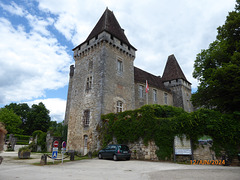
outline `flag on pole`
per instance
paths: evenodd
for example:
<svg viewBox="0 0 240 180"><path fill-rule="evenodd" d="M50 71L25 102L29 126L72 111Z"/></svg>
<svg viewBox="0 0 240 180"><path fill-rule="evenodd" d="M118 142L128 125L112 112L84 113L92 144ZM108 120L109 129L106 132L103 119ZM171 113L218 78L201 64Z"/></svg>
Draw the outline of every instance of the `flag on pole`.
<svg viewBox="0 0 240 180"><path fill-rule="evenodd" d="M147 80L146 81L146 93L150 92L149 91L149 88Z"/></svg>

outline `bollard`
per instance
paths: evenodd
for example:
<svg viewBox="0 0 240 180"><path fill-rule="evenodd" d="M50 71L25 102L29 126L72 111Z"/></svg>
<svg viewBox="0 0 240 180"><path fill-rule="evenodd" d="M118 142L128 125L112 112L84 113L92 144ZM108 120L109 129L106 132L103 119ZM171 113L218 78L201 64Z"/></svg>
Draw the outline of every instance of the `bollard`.
<svg viewBox="0 0 240 180"><path fill-rule="evenodd" d="M3 159L2 155L1 157L0 155L0 165L2 163Z"/></svg>
<svg viewBox="0 0 240 180"><path fill-rule="evenodd" d="M46 165L47 163L47 155L43 154L41 157L40 164L42 165Z"/></svg>
<svg viewBox="0 0 240 180"><path fill-rule="evenodd" d="M90 150L88 153L88 157L92 159L92 152Z"/></svg>
<svg viewBox="0 0 240 180"><path fill-rule="evenodd" d="M74 161L74 150L69 150L68 152L70 155L70 161Z"/></svg>

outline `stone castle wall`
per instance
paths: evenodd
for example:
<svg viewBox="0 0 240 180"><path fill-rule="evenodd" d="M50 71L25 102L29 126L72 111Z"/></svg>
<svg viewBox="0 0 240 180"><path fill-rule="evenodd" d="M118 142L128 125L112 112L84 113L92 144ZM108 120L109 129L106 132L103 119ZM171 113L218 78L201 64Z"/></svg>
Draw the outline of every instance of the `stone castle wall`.
<svg viewBox="0 0 240 180"><path fill-rule="evenodd" d="M148 104L160 104L164 105L165 104L165 100L164 97L166 92L167 94L168 100L166 105L173 105L173 98L171 93L163 91L163 90L153 87L149 86L148 100ZM137 109L141 107L146 104L147 104L146 97L145 84L141 83L135 82L135 108ZM141 99L140 95L139 88L140 85L143 86L143 96ZM157 99L158 100L154 101L153 94L153 90L156 90L157 92Z"/></svg>
<svg viewBox="0 0 240 180"><path fill-rule="evenodd" d="M132 153L131 158L134 159L143 160L147 160L158 161L159 160L156 154L156 150L159 150L154 141L150 141L147 146L144 144L142 139L141 139L138 141L133 143L129 143L128 145ZM205 144L207 145L200 145L193 151L193 155L194 160L216 160L215 152L211 150L211 145L209 144ZM192 156L187 156L177 155L176 157L176 161L182 162L185 161L190 161L192 157Z"/></svg>
<svg viewBox="0 0 240 180"><path fill-rule="evenodd" d="M144 160L148 160L157 161L158 159L158 158L155 152L156 152L157 149L158 151L158 147L156 146L154 141L150 141L147 146L144 144L142 139L139 140L139 141L132 143L128 144L129 147L132 153L131 156L132 159Z"/></svg>
<svg viewBox="0 0 240 180"><path fill-rule="evenodd" d="M133 61L135 57L131 48L126 47L119 42L115 38L111 39L109 33L104 32L99 35L99 37L83 44L81 48L74 51L75 63L75 67L74 74L72 78L72 85L69 109L65 112L69 112L68 119L68 149L78 151L83 154L89 151L93 151L99 149L99 142L96 140L98 135L96 129L100 122L101 114L106 114L112 112L116 112L117 106L117 101L123 102L123 111L130 110L135 108L134 89L134 78ZM85 109L90 111L90 122L88 127L84 126L83 119ZM117 65L118 60L122 61L123 71L119 73L117 68L118 64ZM87 79L91 77L91 89L87 89Z"/></svg>
<svg viewBox="0 0 240 180"><path fill-rule="evenodd" d="M181 107L182 108L186 111L188 112L192 112L193 110L193 109L192 105L190 101L191 97L191 85L187 82L182 79L177 79L179 80L173 80L169 82L164 82L164 84L167 88L171 89L171 90L173 94L172 99L173 97L173 106L177 107Z"/></svg>

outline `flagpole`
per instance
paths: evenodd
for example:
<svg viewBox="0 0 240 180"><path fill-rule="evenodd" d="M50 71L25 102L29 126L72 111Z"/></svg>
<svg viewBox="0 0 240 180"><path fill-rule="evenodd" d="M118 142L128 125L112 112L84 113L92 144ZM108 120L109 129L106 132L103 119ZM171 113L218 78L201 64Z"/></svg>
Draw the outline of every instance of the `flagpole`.
<svg viewBox="0 0 240 180"><path fill-rule="evenodd" d="M146 100L148 106L148 91L146 94Z"/></svg>
<svg viewBox="0 0 240 180"><path fill-rule="evenodd" d="M147 80L146 81L146 103L148 106L148 94L149 88Z"/></svg>

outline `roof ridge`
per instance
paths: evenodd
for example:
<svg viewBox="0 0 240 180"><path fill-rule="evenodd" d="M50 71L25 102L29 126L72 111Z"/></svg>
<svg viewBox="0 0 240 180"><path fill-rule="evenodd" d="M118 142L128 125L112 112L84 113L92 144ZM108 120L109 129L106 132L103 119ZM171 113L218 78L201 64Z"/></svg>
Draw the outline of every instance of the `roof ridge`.
<svg viewBox="0 0 240 180"><path fill-rule="evenodd" d="M150 76L154 76L158 78L162 79L161 76L158 76L150 73L135 66L133 67L136 68L146 73L152 75Z"/></svg>
<svg viewBox="0 0 240 180"><path fill-rule="evenodd" d="M86 40L82 43L74 48L73 50L95 37L104 31L108 32L110 34L121 41L122 42L136 50L136 48L131 45L128 40L123 30L117 20L112 10L111 12L107 7L106 9L100 18L91 32L88 36Z"/></svg>

